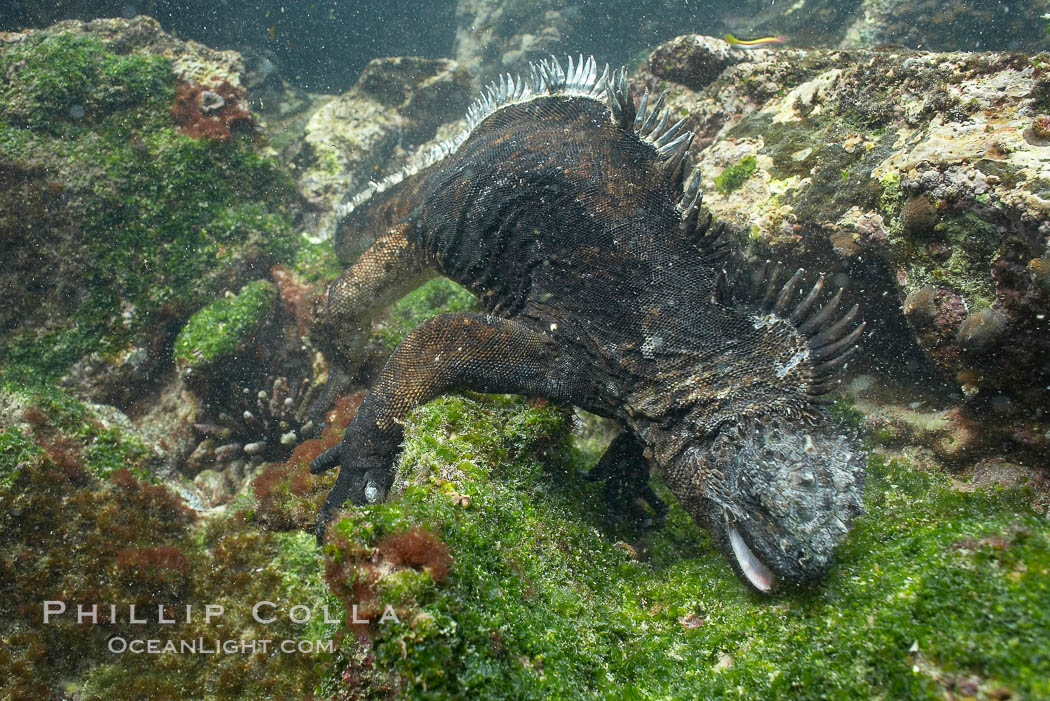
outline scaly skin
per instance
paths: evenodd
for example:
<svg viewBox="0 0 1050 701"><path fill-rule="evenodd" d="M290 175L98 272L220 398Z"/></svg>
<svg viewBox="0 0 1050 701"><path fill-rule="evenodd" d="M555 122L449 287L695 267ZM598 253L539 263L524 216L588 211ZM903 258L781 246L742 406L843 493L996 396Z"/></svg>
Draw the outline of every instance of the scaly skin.
<svg viewBox="0 0 1050 701"><path fill-rule="evenodd" d="M798 290L798 274L782 287L767 270L731 282L717 264L720 241L699 215L698 176L683 180L683 157L693 136L658 121L646 98L636 109L621 71L598 79L592 59L564 72L555 62L535 66L531 86L510 82L477 105L472 127L432 164L376 191L341 218L336 235L337 252L355 262L322 299L315 333L335 366L352 367L375 312L437 271L469 289L479 298L486 314L442 314L415 328L390 358L339 445L313 461L313 473L340 466L339 478L317 519L317 537L322 542L326 525L344 502L367 503L382 500L391 484L405 417L411 409L443 393L460 389L542 396L616 420L623 429L594 473L634 487L659 507L644 481L650 466L656 469L692 517L706 527L741 579L761 591L820 578L860 507L863 456L854 437L841 434L818 404L835 370L851 353L862 328L850 329L855 309L834 325L829 318L839 297L821 306L816 302L822 281L805 297Z"/></svg>

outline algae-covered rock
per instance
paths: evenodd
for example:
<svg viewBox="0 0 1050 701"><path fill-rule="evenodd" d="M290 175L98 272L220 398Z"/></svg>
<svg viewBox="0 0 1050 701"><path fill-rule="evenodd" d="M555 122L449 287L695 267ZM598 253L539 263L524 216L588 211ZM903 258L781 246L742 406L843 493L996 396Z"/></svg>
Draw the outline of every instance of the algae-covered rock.
<svg viewBox="0 0 1050 701"><path fill-rule="evenodd" d="M192 316L177 336L174 346L174 359L183 374L208 374L209 370L215 371L233 358L243 356L263 326L271 319L277 294L276 286L265 280L258 280L247 284L235 295L230 292L205 307Z"/></svg>
<svg viewBox="0 0 1050 701"><path fill-rule="evenodd" d="M63 399L35 399L41 419L0 432L0 474L16 459L15 479L0 483L6 537L0 555L3 621L0 625L3 690L13 698L69 692L91 699L149 696L254 698L259 696L341 698L397 693L402 698L465 696L516 699L554 696L676 698L725 695L860 698L888 695L935 699L959 687L1035 698L1047 693L1048 663L1039 651L1050 630L1045 607L1050 551L1047 522L1026 507L1029 491L986 491L984 477L958 492L948 479L897 459L875 458L869 466L868 515L860 519L823 585L763 599L745 590L707 538L674 503L665 524L649 530L607 520L602 488L576 474L598 458L569 445L570 412L505 397L449 396L421 408L410 417L393 497L386 504L349 508L332 528L322 564L309 534L272 532L279 514L309 519L331 483L329 477L312 486L303 461L256 489L259 501L241 497L212 518L195 517L172 491L136 479L127 468L102 475L77 462L91 442L65 430ZM113 653L109 646L147 639L208 645L237 640L237 653ZM75 604L99 600L121 604L117 623L75 624ZM68 609L43 625L43 601L65 601ZM131 625L126 606L133 602L148 623ZM159 623L155 604L164 603L174 623ZM224 607L220 618L205 619L204 604ZM343 426L356 404L333 421ZM286 640L296 653L275 651Z"/></svg>
<svg viewBox="0 0 1050 701"><path fill-rule="evenodd" d="M238 287L281 261L291 261L296 243L291 226L299 201L291 178L260 147L255 123L240 101L239 76L243 66L237 53L216 51L168 36L148 17L127 20L68 21L44 30L4 35L0 45L0 241L10 253L0 266L0 285L9 303L3 306L0 345L6 381L37 384L61 378L87 396L127 407L155 386L170 365L172 335L190 315L225 289ZM176 109L180 99L210 92L224 96L221 110ZM202 137L206 120L220 119L206 133L229 135L221 139Z"/></svg>
<svg viewBox="0 0 1050 701"><path fill-rule="evenodd" d="M243 512L231 509L202 518L203 505L187 482L155 477L156 447L138 434L126 417L110 408L83 403L58 389L32 393L0 392L0 647L0 699L46 698L72 695L90 699L252 697L268 694L283 698L305 698L319 683L318 671L295 654L276 656L259 648L236 654L207 654L227 639L314 641L328 638L322 611L326 604L337 612L337 603L326 598L312 539L303 535L262 532L246 523ZM121 646L152 640L175 641L176 651L166 654L134 654ZM251 616L255 601L276 601L273 620L264 624ZM301 604L311 611L311 624L297 624L288 616L292 606ZM182 640L208 646L199 653L178 652ZM204 606L223 607L224 613L208 621Z"/></svg>
<svg viewBox="0 0 1050 701"><path fill-rule="evenodd" d="M560 53L567 48L565 42L574 29L578 30L586 15L581 7L568 7L552 0L459 0L456 4L454 54L456 60L470 70L476 88L482 86L502 72L526 72L530 61L543 59L555 52Z"/></svg>
<svg viewBox="0 0 1050 701"><path fill-rule="evenodd" d="M675 504L665 524L646 532L606 521L601 488L575 474L597 456L578 452L565 443L570 417L559 409L510 399L451 396L418 409L410 418L392 498L383 505L350 508L331 528L325 551L327 584L348 608L356 603L357 621L344 624L359 642L346 641L341 654L343 693L364 695L397 688L400 697L544 698L563 697L711 698L732 693L750 698L870 698L888 695L933 699L969 683L986 695L999 688L1020 696L1046 695L1049 664L1040 650L1050 622L1044 607L1050 563L1050 531L1045 518L1028 510L1025 492L956 491L947 478L898 459L872 458L867 508L824 584L766 600L744 590L707 538Z"/></svg>
<svg viewBox="0 0 1050 701"><path fill-rule="evenodd" d="M379 180L385 165L399 147L413 147L430 138L441 123L459 118L470 96L470 77L466 70L452 60L398 57L371 60L352 90L325 103L311 116L294 162L303 193L321 210L311 228L324 239L333 225L332 209L368 187L369 180Z"/></svg>
<svg viewBox="0 0 1050 701"><path fill-rule="evenodd" d="M844 24L845 30L839 45L843 47L897 45L940 51L970 50L975 49L1037 51L1045 47L1046 27L1046 14L1050 6L1045 0L1006 4L981 0L967 0L945 3L919 3L902 0L864 0L857 5L851 18ZM813 21L807 12L804 21Z"/></svg>
<svg viewBox="0 0 1050 701"><path fill-rule="evenodd" d="M722 19L722 25L741 36L784 35L794 46L839 47L845 48L894 46L940 51L976 50L1005 50L1038 51L1045 47L1047 3L1043 0L1020 3L1002 3L991 0L957 0L950 2L914 2L907 0L809 0L799 3L771 3L766 0L743 0L732 4L733 11ZM715 14L693 30L714 33L721 29Z"/></svg>

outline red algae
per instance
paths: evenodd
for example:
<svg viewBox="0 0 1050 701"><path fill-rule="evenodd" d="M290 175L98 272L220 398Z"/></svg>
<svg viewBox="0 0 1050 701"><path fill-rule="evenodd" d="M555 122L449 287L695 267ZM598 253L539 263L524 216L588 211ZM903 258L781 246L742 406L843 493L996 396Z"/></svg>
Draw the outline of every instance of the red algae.
<svg viewBox="0 0 1050 701"><path fill-rule="evenodd" d="M415 527L404 532L391 534L383 538L377 546L378 552L392 564L426 570L435 581L442 581L448 574L452 561L448 547L432 533L419 527Z"/></svg>
<svg viewBox="0 0 1050 701"><path fill-rule="evenodd" d="M280 300L286 313L296 321L296 330L299 336L307 336L312 319L312 299L317 295L314 287L304 282L292 269L285 265L276 265L271 268L271 277L278 288Z"/></svg>
<svg viewBox="0 0 1050 701"><path fill-rule="evenodd" d="M183 83L176 88L176 100L173 109L173 115L182 132L195 139L209 138L229 142L234 131L249 131L255 128L255 117L241 106L241 92L224 80L221 84L208 87L197 84Z"/></svg>
<svg viewBox="0 0 1050 701"><path fill-rule="evenodd" d="M277 463L267 466L255 479L252 484L257 503L256 516L264 528L271 530L290 530L308 527L330 486L330 480L311 475L309 471L309 462L338 443L361 403L364 392L338 398L334 407L326 416L326 427L321 438L307 440L298 445L285 463Z"/></svg>

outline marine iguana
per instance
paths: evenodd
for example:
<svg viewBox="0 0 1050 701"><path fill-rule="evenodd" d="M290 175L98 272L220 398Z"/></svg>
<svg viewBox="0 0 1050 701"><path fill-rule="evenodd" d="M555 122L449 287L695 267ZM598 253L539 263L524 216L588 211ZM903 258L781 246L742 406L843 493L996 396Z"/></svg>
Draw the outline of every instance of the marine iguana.
<svg viewBox="0 0 1050 701"><path fill-rule="evenodd" d="M820 578L861 507L864 456L855 437L840 429L820 405L838 370L855 350L864 324L854 326L857 307L833 320L842 291L822 305L823 276L803 295L801 269L782 286L769 263L755 274L729 274L718 265L725 246L721 232L701 210L700 175L686 175L685 161L693 135L645 92L636 108L623 69L598 75L595 60L581 58L564 69L555 58L532 65L530 79L502 77L470 108L464 133L434 149L424 166L405 170L353 199L340 211L334 241L340 258L355 262L323 295L314 334L327 339L326 355L352 363L377 311L438 272L471 290L486 313L440 314L417 326L392 354L339 444L310 463L313 474L340 466L338 478L316 520L318 543L323 542L326 525L344 502L373 503L383 499L392 482L407 412L437 396L458 389L545 397L614 419L622 428L592 473L609 479L616 489L633 489L659 507L647 483L649 466L657 470L688 513L709 532L740 578L761 592Z"/></svg>

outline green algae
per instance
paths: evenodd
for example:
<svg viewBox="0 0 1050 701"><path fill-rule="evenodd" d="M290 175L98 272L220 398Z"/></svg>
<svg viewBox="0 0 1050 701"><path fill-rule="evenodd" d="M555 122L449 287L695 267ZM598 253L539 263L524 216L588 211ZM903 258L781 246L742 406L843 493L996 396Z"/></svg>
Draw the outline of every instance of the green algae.
<svg viewBox="0 0 1050 701"><path fill-rule="evenodd" d="M0 119L16 125L49 131L61 131L66 125L84 120L95 121L120 108L140 103L158 94L173 96L170 61L162 56L122 55L113 52L96 38L63 32L45 37L35 36L23 41L0 57L0 75L7 76L0 91Z"/></svg>
<svg viewBox="0 0 1050 701"><path fill-rule="evenodd" d="M835 400L828 408L829 412L835 420L841 424L846 426L859 433L863 431L864 425L864 414L858 409L850 398L846 397L842 397Z"/></svg>
<svg viewBox="0 0 1050 701"><path fill-rule="evenodd" d="M397 347L407 334L422 322L438 313L445 312L458 312L477 311L481 308L476 299L470 292L446 278L437 278L427 282L395 303L387 316L377 328L376 334L386 346L392 350Z"/></svg>
<svg viewBox="0 0 1050 701"><path fill-rule="evenodd" d="M880 191L878 202L880 210L885 218L886 223L892 225L896 224L900 214L901 208L906 200L906 196L900 184L900 174L895 171L887 172L879 181Z"/></svg>
<svg viewBox="0 0 1050 701"><path fill-rule="evenodd" d="M13 427L2 427L0 431L0 490L9 489L14 483L24 466L35 461L43 455L43 450L21 431Z"/></svg>
<svg viewBox="0 0 1050 701"><path fill-rule="evenodd" d="M85 101L90 118L65 120L52 113L48 129L28 117L37 108L0 112L0 148L9 161L50 175L33 186L47 188L50 198L27 215L35 223L18 245L39 250L57 277L82 280L77 296L43 295L35 305L19 305L13 326L0 347L6 381L39 385L58 378L76 360L91 352L112 356L134 344L150 343L145 336L190 315L226 288L251 280L250 270L292 260L298 243L291 226L291 211L298 199L290 175L272 158L260 154L252 134L225 141L195 140L175 129L172 112L175 79L166 60L135 55L121 56L93 39L60 35L1 53L0 61L24 71L52 60L54 51L73 52L68 69L55 68L56 75L25 78L34 88L30 103L53 104L82 97L73 91L77 76L87 75L95 102ZM60 219L64 207L74 208L77 216L69 224ZM62 234L73 226L76 235Z"/></svg>
<svg viewBox="0 0 1050 701"><path fill-rule="evenodd" d="M749 155L741 159L739 162L729 166L720 174L714 178L714 183L716 188L721 194L726 195L739 188L757 171L757 159L753 156Z"/></svg>
<svg viewBox="0 0 1050 701"><path fill-rule="evenodd" d="M190 369L214 363L234 354L259 328L271 315L277 295L276 286L265 280L257 280L246 284L235 296L231 293L213 302L193 315L177 336L174 346L174 359L179 366Z"/></svg>
<svg viewBox="0 0 1050 701"><path fill-rule="evenodd" d="M965 297L969 309L977 311L991 307L996 298L996 281L990 274L992 261L999 254L1000 234L997 227L977 212L960 209L952 209L944 215L933 228L933 241L925 242L908 239L901 231L899 216L894 220L891 243L908 262L907 270L910 284L917 288L929 283L950 288Z"/></svg>
<svg viewBox="0 0 1050 701"><path fill-rule="evenodd" d="M371 654L407 697L565 698L770 697L818 698L939 697L966 678L976 677L982 688L1004 687L1021 696L1045 696L1050 665L1041 645L1050 632L1050 615L1042 604L1050 592L1050 539L1045 519L1029 511L1023 492L961 493L944 476L920 472L911 464L874 456L869 467L868 514L857 523L824 584L764 599L745 590L703 533L674 505L664 527L642 534L604 523L600 489L577 478L575 470L597 458L579 453L565 442L566 416L551 407L535 407L510 399L475 400L454 395L415 411L408 425L399 479L407 485L399 498L374 507L353 507L334 527L343 545L327 545L328 557L340 563L367 558L384 536L421 526L438 535L454 559L448 578L438 582L419 571L371 588L398 610L401 623L373 627ZM642 557L633 560L618 540L629 540Z"/></svg>
<svg viewBox="0 0 1050 701"><path fill-rule="evenodd" d="M340 264L335 254L333 242L329 239L318 243L305 242L300 245L294 259L293 267L307 283L329 283L340 275L344 270L344 266Z"/></svg>

